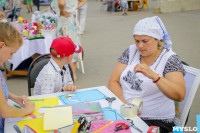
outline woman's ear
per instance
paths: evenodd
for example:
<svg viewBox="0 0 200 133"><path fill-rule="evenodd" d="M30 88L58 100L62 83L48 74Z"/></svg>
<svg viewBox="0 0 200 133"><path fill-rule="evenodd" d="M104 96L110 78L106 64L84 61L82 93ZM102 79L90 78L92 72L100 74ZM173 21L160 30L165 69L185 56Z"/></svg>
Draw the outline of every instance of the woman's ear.
<svg viewBox="0 0 200 133"><path fill-rule="evenodd" d="M0 42L0 48L1 48L6 45L5 44L4 42Z"/></svg>

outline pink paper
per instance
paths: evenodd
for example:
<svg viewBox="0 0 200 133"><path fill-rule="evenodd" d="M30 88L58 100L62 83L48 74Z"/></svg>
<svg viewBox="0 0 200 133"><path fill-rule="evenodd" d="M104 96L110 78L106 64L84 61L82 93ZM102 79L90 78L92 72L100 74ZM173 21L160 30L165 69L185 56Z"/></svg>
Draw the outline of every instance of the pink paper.
<svg viewBox="0 0 200 133"><path fill-rule="evenodd" d="M100 112L98 111L88 111L90 110L86 111L82 110L84 111L80 111L72 112L72 114L96 114Z"/></svg>
<svg viewBox="0 0 200 133"><path fill-rule="evenodd" d="M30 113L32 114L28 114L33 118L37 118L34 114Z"/></svg>
<svg viewBox="0 0 200 133"><path fill-rule="evenodd" d="M126 123L124 124L129 125L129 121L119 120L115 120L113 123L100 131L97 133L112 133L115 128L115 125L118 123ZM90 132L94 132L96 131L107 124L111 122L112 121L104 120L106 121L92 122L91 123ZM131 133L131 128L130 128L126 130L122 130L116 132L118 133Z"/></svg>

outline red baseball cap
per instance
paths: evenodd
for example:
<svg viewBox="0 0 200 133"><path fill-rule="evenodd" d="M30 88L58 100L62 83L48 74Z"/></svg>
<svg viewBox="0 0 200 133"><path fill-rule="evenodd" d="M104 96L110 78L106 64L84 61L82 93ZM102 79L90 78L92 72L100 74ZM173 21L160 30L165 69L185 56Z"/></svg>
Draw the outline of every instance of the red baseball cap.
<svg viewBox="0 0 200 133"><path fill-rule="evenodd" d="M81 46L73 43L73 41L68 37L60 37L55 39L54 39L52 43L50 48L50 52L52 56L60 58L68 56L74 53L74 52L76 53L80 53L82 50ZM51 50L52 48L56 50L57 54L57 55L52 53Z"/></svg>

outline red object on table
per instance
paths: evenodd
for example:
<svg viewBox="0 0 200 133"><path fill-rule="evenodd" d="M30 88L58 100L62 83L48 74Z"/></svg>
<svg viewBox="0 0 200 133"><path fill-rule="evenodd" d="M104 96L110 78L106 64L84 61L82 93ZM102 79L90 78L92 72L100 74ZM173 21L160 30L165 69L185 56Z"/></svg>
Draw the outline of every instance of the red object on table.
<svg viewBox="0 0 200 133"><path fill-rule="evenodd" d="M113 132L116 132L120 130L125 130L129 129L130 126L125 124L126 123L117 123L115 126L115 128Z"/></svg>
<svg viewBox="0 0 200 133"><path fill-rule="evenodd" d="M146 132L149 133L159 133L159 127L155 126L150 126L148 131Z"/></svg>
<svg viewBox="0 0 200 133"><path fill-rule="evenodd" d="M33 25L33 26L37 26L38 28L38 23L34 22Z"/></svg>
<svg viewBox="0 0 200 133"><path fill-rule="evenodd" d="M24 19L23 22L25 24L29 23L28 22L28 21Z"/></svg>

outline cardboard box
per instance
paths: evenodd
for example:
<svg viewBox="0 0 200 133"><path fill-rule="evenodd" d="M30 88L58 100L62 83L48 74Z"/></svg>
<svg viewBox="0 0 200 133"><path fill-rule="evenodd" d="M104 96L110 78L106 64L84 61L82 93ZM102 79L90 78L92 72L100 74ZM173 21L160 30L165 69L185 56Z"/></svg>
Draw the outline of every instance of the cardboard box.
<svg viewBox="0 0 200 133"><path fill-rule="evenodd" d="M154 8L153 11L155 13L160 13L160 8Z"/></svg>

